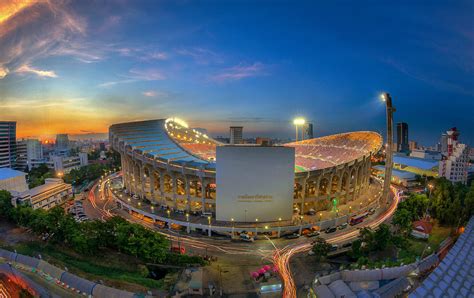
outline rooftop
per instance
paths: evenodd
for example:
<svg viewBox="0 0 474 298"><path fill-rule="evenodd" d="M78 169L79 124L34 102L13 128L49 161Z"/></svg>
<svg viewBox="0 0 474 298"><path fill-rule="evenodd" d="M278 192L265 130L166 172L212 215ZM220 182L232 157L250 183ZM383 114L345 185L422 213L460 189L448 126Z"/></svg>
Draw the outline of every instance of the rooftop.
<svg viewBox="0 0 474 298"><path fill-rule="evenodd" d="M33 188L29 190L30 194L32 197L45 192L61 186L66 185L62 180L59 179L55 181L50 181L44 184Z"/></svg>
<svg viewBox="0 0 474 298"><path fill-rule="evenodd" d="M420 158L397 155L394 155L393 160L394 163L422 169L423 170L430 170L438 166L438 161L436 160Z"/></svg>
<svg viewBox="0 0 474 298"><path fill-rule="evenodd" d="M392 176L395 176L402 179L411 180L416 178L416 174L411 172L401 170L393 169L392 170ZM381 165L377 165L377 166L372 167L378 170L383 171L385 170L385 166ZM381 175L384 176L384 173Z"/></svg>
<svg viewBox="0 0 474 298"><path fill-rule="evenodd" d="M20 171L14 170L10 168L0 168L0 180L8 179L16 177L26 176L26 173Z"/></svg>

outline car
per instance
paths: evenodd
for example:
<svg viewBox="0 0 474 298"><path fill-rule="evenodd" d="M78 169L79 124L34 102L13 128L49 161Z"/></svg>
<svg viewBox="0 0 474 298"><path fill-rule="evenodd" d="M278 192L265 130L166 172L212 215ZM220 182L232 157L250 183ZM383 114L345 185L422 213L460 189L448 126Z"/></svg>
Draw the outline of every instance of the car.
<svg viewBox="0 0 474 298"><path fill-rule="evenodd" d="M297 233L291 233L293 234L286 235L285 238L288 239L296 239L300 237L301 236Z"/></svg>
<svg viewBox="0 0 474 298"><path fill-rule="evenodd" d="M337 228L335 227L328 227L325 231L326 234L333 233L337 231Z"/></svg>
<svg viewBox="0 0 474 298"><path fill-rule="evenodd" d="M352 246L352 242L346 242L348 243L344 243L341 247L343 248L347 248Z"/></svg>
<svg viewBox="0 0 474 298"><path fill-rule="evenodd" d="M332 245L331 246L329 250L331 252L336 251L338 249L338 245L334 244Z"/></svg>
<svg viewBox="0 0 474 298"><path fill-rule="evenodd" d="M308 253L309 256L315 255L314 251L312 250L311 249Z"/></svg>
<svg viewBox="0 0 474 298"><path fill-rule="evenodd" d="M307 233L305 236L309 238L314 237L316 237L320 235L320 232L316 231L312 231L314 232Z"/></svg>
<svg viewBox="0 0 474 298"><path fill-rule="evenodd" d="M243 241L248 242L254 242L255 238L244 233L241 233L240 235L240 239Z"/></svg>
<svg viewBox="0 0 474 298"><path fill-rule="evenodd" d="M368 210L368 214L371 215L373 215L375 212L376 211L375 208L371 208Z"/></svg>
<svg viewBox="0 0 474 298"><path fill-rule="evenodd" d="M310 215L315 215L316 213L317 212L313 209L311 209L305 214Z"/></svg>
<svg viewBox="0 0 474 298"><path fill-rule="evenodd" d="M343 229L347 228L348 224L346 223L344 223L338 226L339 231L340 230L344 230Z"/></svg>
<svg viewBox="0 0 474 298"><path fill-rule="evenodd" d="M181 214L185 214L185 211L180 209L176 209L175 212L176 213Z"/></svg>

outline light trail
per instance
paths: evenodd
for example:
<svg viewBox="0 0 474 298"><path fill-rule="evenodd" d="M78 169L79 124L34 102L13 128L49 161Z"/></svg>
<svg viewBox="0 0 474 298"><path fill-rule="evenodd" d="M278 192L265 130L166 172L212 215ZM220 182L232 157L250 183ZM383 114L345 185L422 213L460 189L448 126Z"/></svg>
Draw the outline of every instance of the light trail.
<svg viewBox="0 0 474 298"><path fill-rule="evenodd" d="M290 261L291 257L299 253L309 251L312 247L311 243L304 243L302 244L298 244L291 246L287 246L280 250L276 249L273 255L273 264L278 268L280 276L283 282L283 297L288 298L296 298L297 296L296 286L290 268ZM392 205L383 214L367 225L368 228L374 229L386 220L390 218L395 211L399 202L399 193L395 187L391 186L391 189L394 194L394 199ZM349 240L358 237L359 233L359 230L353 230L342 235L338 235L327 239L327 242L333 244Z"/></svg>

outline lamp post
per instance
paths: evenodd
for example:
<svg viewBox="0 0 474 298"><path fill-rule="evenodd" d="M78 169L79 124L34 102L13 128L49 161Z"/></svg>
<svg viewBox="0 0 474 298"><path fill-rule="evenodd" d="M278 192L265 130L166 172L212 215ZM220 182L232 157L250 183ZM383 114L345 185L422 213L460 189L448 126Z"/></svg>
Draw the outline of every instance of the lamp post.
<svg viewBox="0 0 474 298"><path fill-rule="evenodd" d="M388 199L392 174L393 164L393 114L396 110L392 104L392 99L389 93L382 93L381 98L386 104L386 111L387 133L387 142L386 153L385 172L383 194L381 198L382 202L387 202L388 204Z"/></svg>
<svg viewBox="0 0 474 298"><path fill-rule="evenodd" d="M304 118L298 117L293 120L293 124L295 125L295 133L296 131L295 142L299 141L298 140L298 128L299 126L303 126L305 123L306 122ZM302 133L302 139L304 139L303 132Z"/></svg>
<svg viewBox="0 0 474 298"><path fill-rule="evenodd" d="M233 240L234 236L234 227L235 229L234 222L234 218L231 218L232 226L232 233L231 237Z"/></svg>
<svg viewBox="0 0 474 298"><path fill-rule="evenodd" d="M429 198L431 198L432 190L434 187L434 185L430 184L428 184L429 192Z"/></svg>

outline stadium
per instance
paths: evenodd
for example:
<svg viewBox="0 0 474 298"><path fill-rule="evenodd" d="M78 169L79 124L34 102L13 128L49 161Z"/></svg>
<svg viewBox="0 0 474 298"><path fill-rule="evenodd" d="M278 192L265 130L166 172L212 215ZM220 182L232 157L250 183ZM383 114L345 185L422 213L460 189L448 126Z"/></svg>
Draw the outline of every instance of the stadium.
<svg viewBox="0 0 474 298"><path fill-rule="evenodd" d="M109 137L112 148L121 154L121 158L124 187L131 193L162 207L194 214L198 213L211 215L218 220L249 222L258 216L264 221L286 220L295 214L305 214L322 210L330 210L337 204L343 204L356 198L369 186L370 178L371 155L380 150L383 140L378 133L366 131L344 133L268 147L256 146L235 146L221 143L195 129L189 127L187 123L177 118L162 119L115 124L109 128ZM254 176L253 186L239 185L240 193L233 196L222 189L235 183L216 183L232 176L237 185L247 176ZM272 188L280 188L290 176L290 192L272 192ZM236 167L234 173L230 162L246 162L248 156L248 167ZM229 158L219 152L228 147L235 147ZM291 165L290 174L280 178L279 173L284 171L287 164ZM286 212L271 210L280 203L284 202ZM222 205L229 209L241 209L241 211L228 211L223 217ZM280 164L278 152L282 152L286 164ZM229 212L243 213L245 208L245 215L237 215L230 217ZM248 153L244 159L240 154L240 148ZM261 176L271 177L259 184ZM262 189L255 189L255 185L259 185ZM268 156L277 156L269 159Z"/></svg>

